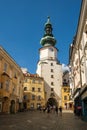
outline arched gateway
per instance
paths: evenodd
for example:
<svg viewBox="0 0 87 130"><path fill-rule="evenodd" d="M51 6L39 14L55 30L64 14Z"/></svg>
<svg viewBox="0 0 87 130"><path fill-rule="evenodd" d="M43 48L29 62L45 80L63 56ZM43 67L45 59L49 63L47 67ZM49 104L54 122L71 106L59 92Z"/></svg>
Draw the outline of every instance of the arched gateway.
<svg viewBox="0 0 87 130"><path fill-rule="evenodd" d="M49 105L53 107L54 106L58 106L57 100L54 98L49 98L47 102L47 105Z"/></svg>

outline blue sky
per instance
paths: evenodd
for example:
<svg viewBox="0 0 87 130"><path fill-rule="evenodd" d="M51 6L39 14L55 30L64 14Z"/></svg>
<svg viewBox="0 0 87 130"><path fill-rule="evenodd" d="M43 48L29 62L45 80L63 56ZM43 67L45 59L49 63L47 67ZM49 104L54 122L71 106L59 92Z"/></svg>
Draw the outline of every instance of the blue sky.
<svg viewBox="0 0 87 130"><path fill-rule="evenodd" d="M50 16L50 20L52 24L53 28L53 34L57 41L56 47L59 49L58 56L58 58L61 64L63 64L67 65L69 61L69 46L72 42L72 41L77 29L78 20L80 11L81 1L82 0L0 0L0 45L7 51L20 67L22 67L27 68L30 73L36 73L37 63L39 59L39 48L41 48L40 41L40 40L43 36L44 32L44 25L47 20L47 16Z"/></svg>

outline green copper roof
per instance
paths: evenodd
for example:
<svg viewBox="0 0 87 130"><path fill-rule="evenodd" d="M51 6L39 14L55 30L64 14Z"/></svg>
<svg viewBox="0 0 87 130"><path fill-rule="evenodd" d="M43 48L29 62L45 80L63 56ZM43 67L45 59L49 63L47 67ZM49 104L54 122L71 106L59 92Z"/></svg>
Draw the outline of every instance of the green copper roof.
<svg viewBox="0 0 87 130"><path fill-rule="evenodd" d="M55 46L56 42L56 40L53 36L52 31L53 30L52 25L50 21L50 17L48 17L47 22L45 24L45 29L44 27L45 33L43 37L42 39L41 37L40 43L42 46L46 46L50 45Z"/></svg>

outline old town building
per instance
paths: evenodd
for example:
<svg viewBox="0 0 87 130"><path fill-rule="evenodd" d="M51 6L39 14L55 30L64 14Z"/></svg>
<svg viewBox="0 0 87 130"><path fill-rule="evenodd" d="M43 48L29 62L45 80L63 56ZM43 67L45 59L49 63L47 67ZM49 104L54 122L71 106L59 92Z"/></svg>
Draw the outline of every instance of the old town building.
<svg viewBox="0 0 87 130"><path fill-rule="evenodd" d="M65 71L63 74L63 85L61 89L62 99L62 108L65 109L73 109L73 103L72 99L70 86L69 81L69 71Z"/></svg>
<svg viewBox="0 0 87 130"><path fill-rule="evenodd" d="M24 91L23 102L24 106L23 104L25 110L34 109L38 109L45 106L45 93L44 84L44 80L41 76L40 78L37 74L31 74L27 72L27 73L24 74L24 78L25 76L24 81L24 86L23 84Z"/></svg>
<svg viewBox="0 0 87 130"><path fill-rule="evenodd" d="M56 44L56 40L52 33L53 27L52 29L52 25L50 21L50 19L48 16L47 22L45 24L45 33L43 37L40 42L42 46L43 47L39 49L40 57L40 59L37 65L37 69L36 73L40 75L39 76L43 77L45 82L46 99L46 102L52 106L55 105L61 105L61 94L62 78L62 66L59 61L57 57L57 54L58 50L55 46Z"/></svg>
<svg viewBox="0 0 87 130"><path fill-rule="evenodd" d="M80 109L80 115L82 115L82 119L87 120L87 0L82 0L80 12L78 23L77 30L76 34L73 40L73 42L70 48L70 62L71 76L70 76L72 84L73 91L74 105L75 114L78 114L78 110Z"/></svg>
<svg viewBox="0 0 87 130"><path fill-rule="evenodd" d="M1 47L0 48L0 113L15 113L20 109L22 109L23 103L22 101L23 97L23 74L20 68L17 64L7 52Z"/></svg>

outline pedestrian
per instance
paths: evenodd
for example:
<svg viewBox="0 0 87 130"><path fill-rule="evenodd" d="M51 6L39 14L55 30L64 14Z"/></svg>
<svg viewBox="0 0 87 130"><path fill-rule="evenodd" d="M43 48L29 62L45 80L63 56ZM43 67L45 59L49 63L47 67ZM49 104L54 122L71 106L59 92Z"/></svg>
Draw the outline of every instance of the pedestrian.
<svg viewBox="0 0 87 130"><path fill-rule="evenodd" d="M47 109L47 113L50 113L50 106L48 104Z"/></svg>
<svg viewBox="0 0 87 130"><path fill-rule="evenodd" d="M47 109L47 107L43 107L43 110L44 114Z"/></svg>
<svg viewBox="0 0 87 130"><path fill-rule="evenodd" d="M78 117L81 117L82 113L82 107L81 106L77 106L77 113Z"/></svg>
<svg viewBox="0 0 87 130"><path fill-rule="evenodd" d="M61 117L62 115L62 107L60 105L59 109Z"/></svg>
<svg viewBox="0 0 87 130"><path fill-rule="evenodd" d="M58 115L58 107L56 106L55 110L57 115Z"/></svg>

